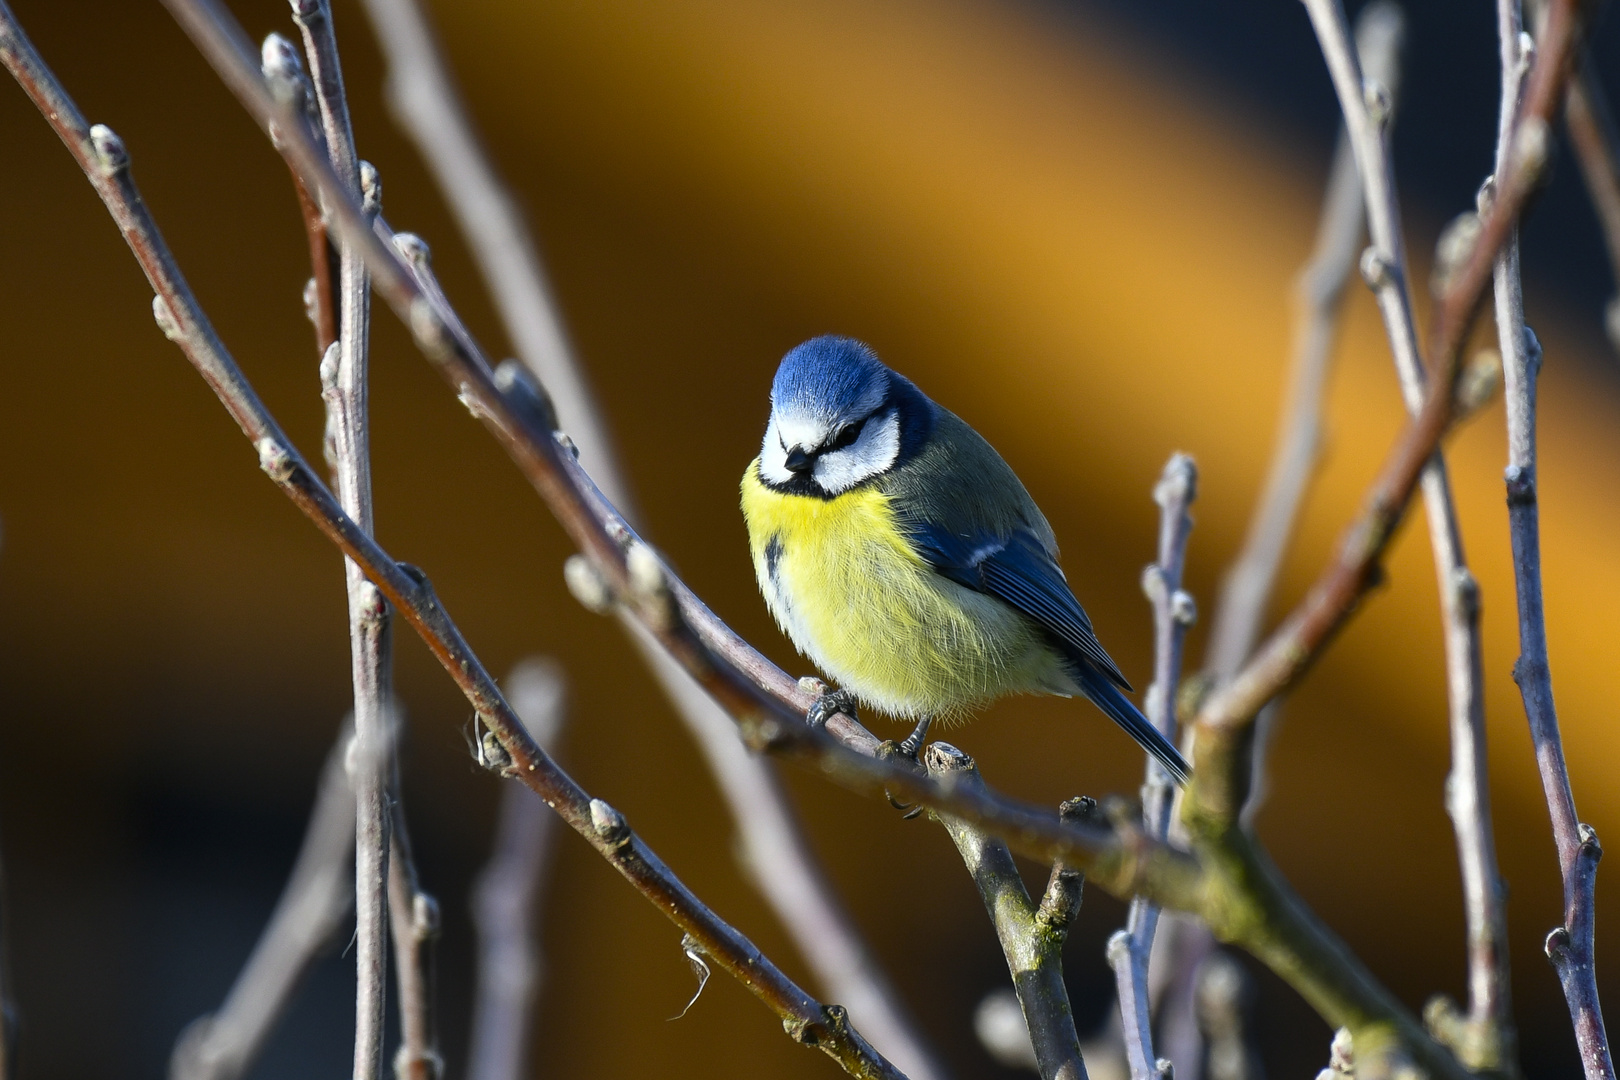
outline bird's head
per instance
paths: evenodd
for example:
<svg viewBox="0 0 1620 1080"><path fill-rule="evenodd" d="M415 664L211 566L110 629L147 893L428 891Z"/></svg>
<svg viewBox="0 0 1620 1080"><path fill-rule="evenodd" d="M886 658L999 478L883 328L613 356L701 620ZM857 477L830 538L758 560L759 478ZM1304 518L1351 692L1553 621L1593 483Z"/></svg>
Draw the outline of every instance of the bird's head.
<svg viewBox="0 0 1620 1080"><path fill-rule="evenodd" d="M829 497L837 495L892 468L902 455L905 398L919 396L912 386L887 368L867 346L853 339L828 335L811 339L788 352L777 370L771 393L772 409L760 456L761 479L778 490Z"/></svg>

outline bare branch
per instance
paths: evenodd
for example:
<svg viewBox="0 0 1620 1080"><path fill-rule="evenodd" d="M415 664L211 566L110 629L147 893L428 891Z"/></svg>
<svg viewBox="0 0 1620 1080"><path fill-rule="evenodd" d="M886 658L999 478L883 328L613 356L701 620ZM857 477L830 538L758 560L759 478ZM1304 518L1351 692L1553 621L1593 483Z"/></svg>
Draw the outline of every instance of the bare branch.
<svg viewBox="0 0 1620 1080"><path fill-rule="evenodd" d="M1517 1072L1508 972L1508 946L1503 887L1498 873L1490 810L1477 583L1467 566L1443 455L1437 451L1423 471L1422 486L1443 614L1452 756L1446 803L1455 827L1464 891L1468 946L1469 1001L1467 1018L1451 1026L1456 1039L1447 1041L1469 1068ZM1391 345L1405 404L1414 416L1422 410L1426 391L1425 371L1418 349L1388 134L1392 106L1389 90L1357 66L1342 15L1334 16L1336 6L1317 0L1308 6L1332 74L1365 189L1371 245L1362 259L1362 273L1375 294ZM1502 137L1507 138L1521 70L1513 77ZM1432 1016L1454 1006L1439 1000L1431 1005ZM1399 11L1390 6L1386 18L1398 24Z"/></svg>
<svg viewBox="0 0 1620 1080"><path fill-rule="evenodd" d="M533 742L475 654L471 651L420 571L392 560L345 512L284 435L222 345L183 278L129 176L127 152L118 137L104 126L90 127L21 32L7 6L0 0L0 58L60 137L104 201L156 292L153 309L160 325L197 368L258 451L261 467L309 518L360 567L420 635L492 732L490 745L501 750L499 770L531 787L648 899L666 913L697 949L750 989L782 1018L786 1032L795 1040L822 1050L859 1078L896 1078L903 1075L873 1050L848 1022L842 1008L821 1005L797 986L746 939L698 900L630 829L621 815L604 801L592 799ZM323 194L340 193L335 183L322 184ZM238 60L250 55L231 45Z"/></svg>
<svg viewBox="0 0 1620 1080"><path fill-rule="evenodd" d="M353 898L350 858L354 842L354 799L344 765L353 739L351 723L346 720L324 767L300 851L273 914L218 1012L193 1020L176 1042L169 1066L169 1080L236 1080L247 1073L309 970L344 922Z"/></svg>
<svg viewBox="0 0 1620 1080"><path fill-rule="evenodd" d="M521 1080L529 1074L526 1065L532 1005L539 987L542 966L538 927L540 896L553 845L556 818L532 792L518 785L504 786L491 855L472 889L472 915L478 938L477 970L467 1080ZM532 658L519 662L506 679L507 693L522 722L539 745L554 753L565 716L565 686L561 667L549 659Z"/></svg>
<svg viewBox="0 0 1620 1080"><path fill-rule="evenodd" d="M389 925L393 939L401 1040L393 1061L396 1080L438 1080L444 1074L444 1063L438 1047L437 1032L435 946L441 930L438 901L421 887L407 827L399 768L399 730L404 718L396 705L393 711L392 767L387 797L391 813L388 876Z"/></svg>
<svg viewBox="0 0 1620 1080"><path fill-rule="evenodd" d="M1154 680L1145 696L1146 713L1157 729L1173 742L1176 737L1175 705L1181 673L1184 638L1196 615L1193 598L1181 589L1186 549L1192 525L1189 509L1196 496L1197 469L1191 457L1177 453L1170 458L1153 493L1161 511L1157 561L1143 572L1143 588L1153 606L1155 631ZM1159 914L1158 906L1140 896L1131 901L1126 927L1111 937L1107 954L1114 969L1127 1062L1133 1080L1156 1080L1168 1073L1169 1065L1154 1053L1148 971ZM1172 782L1157 761L1149 756L1143 792L1142 828L1154 839L1163 840L1167 834L1174 791Z"/></svg>
<svg viewBox="0 0 1620 1080"><path fill-rule="evenodd" d="M1564 922L1546 938L1546 953L1557 971L1571 1015L1587 1080L1614 1080L1615 1071L1603 1020L1595 974L1594 947L1595 872L1602 850L1594 829L1578 821L1553 697L1542 592L1537 479L1536 385L1542 361L1541 345L1525 325L1516 234L1510 234L1495 262L1495 310L1504 374L1509 462L1505 474L1521 651L1512 673L1520 689L1548 807L1563 881ZM1534 46L1521 31L1519 7L1514 0L1498 0L1503 94L1500 116L1496 170L1499 177L1511 165L1517 92L1526 50L1535 49L1537 71L1553 44L1558 8L1551 9ZM1527 96L1535 90L1533 74Z"/></svg>
<svg viewBox="0 0 1620 1080"><path fill-rule="evenodd" d="M1566 128L1601 227L1609 257L1612 276L1620 293L1620 136L1616 135L1612 116L1592 57L1588 53L1570 84L1565 111ZM1620 354L1620 294L1610 300L1605 312L1605 329L1612 349Z"/></svg>
<svg viewBox="0 0 1620 1080"><path fill-rule="evenodd" d="M959 819L940 814L939 819L955 843L979 891L1005 955L1033 1049L1039 1074L1045 1080L1083 1080L1086 1074L1063 974L1062 947L1080 899L1080 878L1071 871L1056 873L1040 908L1031 899L1006 844ZM973 759L947 743L935 742L923 749L922 760L929 773L947 778L958 787L983 788Z"/></svg>
<svg viewBox="0 0 1620 1080"><path fill-rule="evenodd" d="M356 904L357 1010L353 1077L357 1080L376 1080L381 1075L387 962L387 915L391 819L387 794L393 743L389 713L391 655L388 606L357 564L346 559L355 706L355 752L350 762L356 802ZM338 339L324 354L320 366L336 493L343 509L368 536L373 533L368 412L369 281L364 259L350 238L339 236ZM361 165L356 154L328 0L291 0L293 15L302 32L327 152L344 198L362 200L362 215L373 217L380 211L380 184L373 169ZM295 120L287 126L302 133L302 125Z"/></svg>
<svg viewBox="0 0 1620 1080"><path fill-rule="evenodd" d="M1235 959L1221 951L1209 956L1199 968L1195 995L1199 1022L1208 1048L1208 1080L1261 1080L1264 1074L1258 1055L1252 1045L1249 1024L1254 989L1247 974Z"/></svg>
<svg viewBox="0 0 1620 1080"><path fill-rule="evenodd" d="M469 244L510 339L523 361L549 393L562 427L569 432L596 481L614 503L632 517L629 488L618 467L607 425L568 342L536 243L516 199L501 180L475 131L423 6L415 0L366 0L366 7L388 63L387 96L395 118L415 142ZM940 1080L946 1073L909 1016L826 879L772 765L742 747L734 725L683 669L629 619L622 621L705 757L738 828L744 869L775 912L826 993L844 1003L874 1043L917 1080Z"/></svg>

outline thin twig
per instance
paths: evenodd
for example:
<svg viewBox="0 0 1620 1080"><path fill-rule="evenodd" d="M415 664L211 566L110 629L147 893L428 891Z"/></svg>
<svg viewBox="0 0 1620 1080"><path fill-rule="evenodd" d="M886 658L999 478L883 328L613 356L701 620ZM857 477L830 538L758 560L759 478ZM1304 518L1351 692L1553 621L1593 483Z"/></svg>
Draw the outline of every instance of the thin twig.
<svg viewBox="0 0 1620 1080"><path fill-rule="evenodd" d="M439 1048L437 1026L435 945L440 933L440 914L436 899L421 887L406 821L399 765L399 729L403 719L396 705L390 783L387 794L391 812L388 875L389 925L393 938L401 1042L392 1061L396 1080L439 1080L445 1069Z"/></svg>
<svg viewBox="0 0 1620 1080"><path fill-rule="evenodd" d="M1264 1074L1258 1054L1252 1045L1249 1027L1249 1014L1252 1008L1253 989L1247 974L1234 958L1218 951L1209 957L1199 969L1195 994L1197 1016L1207 1047L1207 1080L1261 1080Z"/></svg>
<svg viewBox="0 0 1620 1080"><path fill-rule="evenodd" d="M526 1066L532 1007L542 975L538 906L555 836L556 816L529 790L514 783L503 788L491 856L474 883L471 898L472 917L478 940L477 966L467 1080L521 1080L530 1073ZM505 680L508 696L525 727L540 746L554 753L566 714L564 677L560 666L549 659L532 658L520 662Z"/></svg>
<svg viewBox="0 0 1620 1080"><path fill-rule="evenodd" d="M0 58L60 137L107 206L155 291L154 316L208 383L257 450L261 467L291 500L364 572L418 633L466 695L500 751L499 771L530 786L649 900L666 913L697 949L741 982L779 1015L790 1038L826 1052L856 1077L893 1079L903 1075L868 1045L837 1006L823 1006L796 985L747 940L695 897L632 831L618 812L601 800L591 798L534 743L484 667L466 643L420 571L392 559L346 513L286 437L223 346L186 283L130 178L128 153L121 140L104 125L91 128L22 33L4 0L0 0ZM341 193L335 184L324 184L322 194Z"/></svg>
<svg viewBox="0 0 1620 1080"><path fill-rule="evenodd" d="M309 970L343 924L353 900L353 880L350 870L354 839L354 800L345 765L352 740L352 724L346 720L324 767L300 851L270 919L219 1010L190 1023L175 1044L169 1066L169 1080L236 1080L247 1073Z"/></svg>
<svg viewBox="0 0 1620 1080"><path fill-rule="evenodd" d="M875 796L885 792L967 819L1036 859L1068 858L1116 896L1141 892L1168 906L1197 911L1286 977L1329 1020L1396 1033L1425 1068L1440 1076L1462 1077L1462 1070L1292 893L1252 839L1232 825L1244 794L1249 723L1261 703L1296 680L1362 592L1429 454L1450 425L1452 396L1438 393L1396 444L1341 552L1302 606L1233 685L1204 706L1194 749L1209 765L1188 806L1196 838L1206 849L1203 864L1136 832L1065 824L1044 811L981 791L950 787L873 757L880 743L849 717L834 717L821 732L801 722L809 695L709 613L614 514L568 451L567 438L549 435L536 412L500 392L483 357L453 314L427 295L401 259L381 243L307 138L288 137L281 146L301 175L327 198L340 235L363 246L379 292L411 326L424 352L497 435L591 560L583 564L602 603L623 602L739 722L753 745L814 766L839 783ZM491 738L518 773L549 794L579 831L592 829L579 812L583 795L528 738L420 576L398 568L343 514L257 402L190 301L182 304L170 263L154 264L149 234L126 234L164 302L164 320L260 450L262 466L333 541L358 562L411 623L493 730ZM261 84L241 29L210 0L164 0L239 98L270 131L285 116ZM1441 385L1450 386L1459 342L1485 277L1471 261L1440 303ZM1532 73L1529 113L1542 121L1558 100L1575 14L1567 6L1550 21L1548 64ZM92 178L127 183L122 146L102 152L120 163L108 167L46 101L44 110ZM1524 174L1509 174L1476 257L1486 259L1530 191ZM838 1019L822 1026L821 1048L860 1069L871 1059ZM117 183L96 184L121 226L130 225L129 200ZM801 1002L779 995L754 972L749 984L789 1016L789 1030ZM621 871L654 892L666 879L615 859ZM597 832L598 851L618 851L604 834L622 835L615 813ZM737 943L728 941L713 958L737 974ZM19 80L34 91L40 73L23 69ZM692 915L684 897L671 914Z"/></svg>
<svg viewBox="0 0 1620 1080"><path fill-rule="evenodd" d="M1577 817L1553 696L1542 591L1537 478L1536 396L1542 349L1525 324L1516 233L1510 235L1495 262L1495 304L1499 346L1504 370L1509 464L1505 473L1521 652L1512 672L1520 689L1550 816L1563 881L1564 923L1547 936L1545 950L1556 968L1569 1009L1587 1080L1614 1080L1615 1071L1603 1020L1595 974L1594 945L1595 872L1602 850L1595 831ZM1499 0L1503 97L1496 168L1499 176L1509 165L1518 76L1528 38L1521 34L1518 5L1511 0ZM1535 50L1543 56L1550 46L1555 9L1551 10Z"/></svg>
<svg viewBox="0 0 1620 1080"><path fill-rule="evenodd" d="M1080 901L1080 877L1069 869L1054 874L1045 899L1039 907L1032 901L1006 844L965 822L947 815L937 815L959 850L998 934L1034 1051L1038 1071L1043 1080L1083 1080L1086 1074L1063 974L1062 947ZM928 772L966 789L983 787L973 759L947 743L933 742L920 755Z"/></svg>
<svg viewBox="0 0 1620 1080"><path fill-rule="evenodd" d="M1195 619L1194 599L1181 588L1186 549L1192 525L1189 509L1196 497L1197 469L1191 457L1177 453L1168 460L1153 495L1161 510L1157 560L1144 571L1143 586L1153 608L1155 632L1154 679L1145 697L1146 713L1156 728L1172 742L1176 737L1175 703L1180 680L1185 633ZM1131 901L1126 927L1112 935L1107 953L1114 970L1127 1062L1133 1080L1157 1080L1167 1074L1171 1065L1154 1053L1148 969L1160 912L1158 906L1140 896ZM1160 764L1149 756L1143 792L1142 828L1152 837L1162 840L1167 836L1174 786Z"/></svg>
<svg viewBox="0 0 1620 1080"><path fill-rule="evenodd" d="M366 0L365 5L388 64L387 96L394 117L414 141L466 239L517 355L547 390L562 428L570 433L593 477L615 505L632 518L629 487L620 470L605 420L568 341L534 236L513 194L502 181L477 134L423 6L416 0ZM775 912L826 993L845 1004L871 1040L916 1080L941 1080L947 1074L888 981L823 872L772 764L742 747L735 726L684 670L629 618L625 628L704 755L737 826L744 869Z"/></svg>
<svg viewBox="0 0 1620 1080"><path fill-rule="evenodd" d="M1505 899L1497 864L1491 820L1477 583L1468 568L1443 455L1437 451L1423 470L1422 486L1443 615L1452 759L1446 803L1454 825L1465 900L1469 997L1466 1017L1444 998L1434 1000L1427 1011L1431 1029L1442 1033L1467 1067L1517 1073L1516 1041L1511 1008ZM1420 413L1427 390L1425 372L1418 348L1393 164L1388 143L1392 104L1390 90L1358 66L1339 5L1326 0L1309 0L1308 7L1333 78L1365 190L1371 244L1362 260L1362 272L1378 301L1408 412ZM1502 139L1508 138L1522 70L1515 53L1503 114ZM1517 17L1511 34L1516 49Z"/></svg>
<svg viewBox="0 0 1620 1080"><path fill-rule="evenodd" d="M392 747L389 711L391 657L388 606L354 560L346 560L355 705L356 751L351 761L356 801L356 915L357 1001L353 1080L379 1080L382 1064L387 962L387 922L391 816L387 793ZM339 236L339 337L321 360L321 381L332 445L335 490L343 509L367 536L374 533L370 470L368 406L369 281L364 259L351 237ZM342 197L363 202L362 215L374 217L380 209L380 187L373 170L363 167L356 154L330 7L327 0L291 0L294 18L302 32L328 156ZM288 127L304 131L296 121Z"/></svg>
<svg viewBox="0 0 1620 1080"><path fill-rule="evenodd" d="M1294 280L1295 311L1289 382L1266 482L1252 515L1244 546L1227 571L1216 604L1200 682L1207 687L1230 682L1253 653L1306 494L1321 462L1322 418L1346 286L1362 249L1366 215L1362 185L1348 133L1341 127L1329 172L1312 253ZM1166 929L1169 937L1155 953L1156 965L1169 969L1149 982L1163 981L1164 987L1158 1018L1161 1051L1176 1064L1178 1080L1200 1080L1204 1042L1196 1014L1197 973L1216 948L1208 929L1198 922L1177 918ZM1366 6L1356 21L1356 46L1363 72L1387 88L1392 104L1397 98L1402 27L1398 9L1384 2ZM1265 794L1267 752L1279 713L1274 703L1262 710L1256 726L1251 789L1242 817L1251 822ZM1172 837L1180 837L1179 815L1172 815Z"/></svg>
<svg viewBox="0 0 1620 1080"><path fill-rule="evenodd" d="M1612 279L1620 292L1620 142L1593 58L1588 53L1570 84L1565 111L1566 128L1601 228L1609 257ZM1612 349L1620 354L1620 294L1609 301L1605 311L1605 329Z"/></svg>

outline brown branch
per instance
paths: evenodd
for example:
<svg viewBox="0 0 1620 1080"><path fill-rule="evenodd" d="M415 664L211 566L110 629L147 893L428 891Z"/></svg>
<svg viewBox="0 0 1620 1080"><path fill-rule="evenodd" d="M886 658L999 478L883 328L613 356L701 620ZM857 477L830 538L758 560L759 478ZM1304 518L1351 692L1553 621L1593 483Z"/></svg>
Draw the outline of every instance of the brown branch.
<svg viewBox="0 0 1620 1080"><path fill-rule="evenodd" d="M1620 288L1620 137L1616 133L1611 113L1592 57L1588 54L1582 60L1580 69L1570 83L1565 110L1565 125L1604 237L1614 281ZM1620 354L1620 295L1616 295L1605 308L1605 329L1612 349Z"/></svg>
<svg viewBox="0 0 1620 1080"><path fill-rule="evenodd" d="M248 1072L306 975L342 925L353 901L353 885L349 867L354 841L354 801L345 766L353 738L351 722L346 720L324 767L298 856L270 919L219 1010L190 1023L174 1046L169 1066L169 1080L236 1080Z"/></svg>
<svg viewBox="0 0 1620 1080"><path fill-rule="evenodd" d="M1446 803L1455 828L1464 893L1468 948L1468 1012L1448 1026L1448 1043L1468 1067L1517 1074L1516 1041L1511 1008L1504 890L1498 869L1491 820L1477 583L1468 568L1443 455L1437 451L1425 466L1421 480L1443 616L1452 758ZM1408 412L1419 414L1427 391L1424 367L1419 353L1389 140L1390 94L1375 78L1363 74L1351 49L1348 29L1337 6L1317 1L1309 6L1333 78L1365 190L1371 244L1362 260L1363 275L1377 297ZM1522 72L1516 53L1506 71L1503 138L1507 138ZM1430 1003L1431 1029L1442 1030L1432 1020L1457 1009L1443 998ZM1507 47L1516 49L1517 18Z"/></svg>
<svg viewBox="0 0 1620 1080"><path fill-rule="evenodd" d="M504 785L491 855L474 884L471 899L472 916L478 939L477 974L467 1072L467 1080L521 1080L529 1074L526 1063L532 1005L541 979L538 904L553 845L556 817L532 792L518 785ZM522 722L539 745L554 752L565 716L565 688L561 667L551 660L532 658L520 662L506 678L507 693Z"/></svg>
<svg viewBox="0 0 1620 1080"><path fill-rule="evenodd" d="M1570 1012L1587 1080L1614 1080L1615 1071L1605 1029L1595 976L1594 939L1595 872L1602 850L1594 830L1578 820L1553 697L1542 592L1537 482L1536 411L1537 381L1542 360L1541 347L1525 325L1516 234L1511 236L1495 262L1496 321L1504 371L1509 462L1505 475L1519 626L1520 655L1512 671L1521 693L1547 802L1563 881L1564 922L1546 938L1546 953L1557 971ZM1516 4L1501 0L1504 9L1502 43L1504 100L1497 164L1499 173L1511 159L1510 131L1514 77L1521 47ZM1558 8L1550 10L1536 51L1543 56L1551 47Z"/></svg>
<svg viewBox="0 0 1620 1080"><path fill-rule="evenodd" d="M356 803L356 914L357 1004L353 1077L357 1080L376 1080L381 1075L386 997L389 870L392 819L387 802L392 749L390 713L391 653L387 604L354 560L346 560L355 705L356 750L351 762ZM364 259L349 238L339 236L338 337L319 364L336 495L343 509L368 536L373 533L368 411L369 282ZM357 160L328 0L292 0L293 14L303 36L327 153L344 198L362 201L361 215L373 217L380 211L380 186L374 170ZM305 130L288 102L289 132Z"/></svg>
<svg viewBox="0 0 1620 1080"><path fill-rule="evenodd" d="M1157 561L1144 572L1143 588L1153 606L1155 631L1154 679L1145 697L1146 714L1160 732L1173 742L1176 737L1175 703L1181 675L1183 642L1196 611L1192 597L1180 588L1186 551L1192 525L1189 509L1196 496L1197 469L1191 457L1177 453L1167 462L1153 495L1161 510ZM1154 1053L1148 969L1160 912L1157 905L1139 896L1131 901L1126 927L1112 935L1107 953L1114 970L1127 1061L1132 1080L1158 1080L1170 1067ZM1174 788L1163 768L1150 755L1145 778L1141 827L1153 838L1162 840L1167 836Z"/></svg>
<svg viewBox="0 0 1620 1080"><path fill-rule="evenodd" d="M629 486L620 472L607 425L565 333L536 242L513 193L503 183L477 135L425 11L417 0L367 0L365 5L388 63L387 98L396 120L416 144L469 245L507 333L523 362L549 393L559 419L602 489L630 516ZM947 1073L909 1015L826 878L772 764L742 747L733 723L656 642L625 619L627 631L705 757L737 826L742 866L789 933L823 990L846 1005L868 1036L916 1080L941 1080Z"/></svg>
<svg viewBox="0 0 1620 1080"><path fill-rule="evenodd" d="M313 275L306 284L304 295L305 312L315 331L317 354L322 356L338 338L338 314L340 303L336 292L339 270L319 203L295 173L292 177L305 229ZM266 37L261 47L261 70L273 93L294 112L302 112L315 130L320 130L320 120L313 87L304 71L298 52L291 42L280 34L272 33Z"/></svg>
<svg viewBox="0 0 1620 1080"><path fill-rule="evenodd" d="M417 632L466 695L501 751L501 771L531 787L648 899L663 911L705 955L741 982L781 1017L789 1037L827 1053L856 1077L893 1079L903 1075L874 1051L848 1023L842 1008L821 1005L797 986L744 937L704 906L630 829L620 814L602 800L591 798L533 742L487 672L466 643L420 571L392 560L345 512L285 436L223 346L186 283L129 175L127 150L115 134L99 124L92 130L22 33L4 0L0 0L0 58L60 137L107 206L155 291L154 314L162 330L181 348L258 451L261 467L291 500L363 571ZM322 185L323 195L339 191L334 185Z"/></svg>
<svg viewBox="0 0 1620 1080"><path fill-rule="evenodd" d="M1080 876L1068 868L1056 869L1041 905L1033 903L1006 844L961 820L942 813L938 817L959 850L997 932L1032 1045L1039 1075L1045 1080L1084 1080L1086 1074L1063 974L1062 949L1070 925L1080 905ZM935 742L924 748L921 758L928 773L970 790L984 787L972 758L947 743Z"/></svg>
<svg viewBox="0 0 1620 1080"><path fill-rule="evenodd" d="M1456 1063L1413 1024L1398 1004L1297 900L1251 840L1231 824L1247 782L1246 744L1255 710L1297 678L1358 598L1416 483L1417 473L1450 424L1451 394L1436 394L1397 443L1337 559L1302 606L1231 687L1216 695L1200 715L1195 750L1210 766L1188 802L1189 818L1205 844L1197 863L1144 836L1064 824L1040 810L983 792L949 787L853 752L851 747L875 748L876 740L846 717L826 725L839 743L804 725L794 704L809 696L700 607L692 608L656 557L611 515L590 512L600 496L566 450L567 439L550 437L536 416L501 394L481 354L454 317L425 292L405 265L376 238L307 139L287 138L282 147L304 178L323 193L340 235L364 249L379 292L411 326L423 350L503 443L590 559L584 572L596 576L603 598L621 600L740 723L752 744L813 765L842 784L875 794L885 790L979 825L1035 858L1068 858L1115 894L1143 893L1168 906L1198 910L1294 983L1325 1016L1397 1032L1432 1073L1461 1076ZM492 726L521 774L523 760L549 764L509 719L511 714L438 607L424 609L425 585L381 558L360 560L411 621ZM282 115L253 70L240 30L210 0L165 0L235 93L267 129ZM261 457L267 469L346 552L381 554L320 496L323 490L283 440L265 440ZM1484 277L1475 271L1476 254L1440 305L1442 385L1450 387L1461 333L1476 304ZM1530 190L1521 176L1510 174L1497 210L1484 224L1482 246L1496 243ZM1545 109L1555 104L1562 77L1544 76L1539 64L1527 99ZM190 310L172 322L183 341L198 327ZM1563 35L1548 34L1567 49L1573 24L1565 17ZM222 391L233 388L205 365L205 373ZM236 410L251 437L257 421ZM1537 155L1526 152L1521 160L1539 168Z"/></svg>

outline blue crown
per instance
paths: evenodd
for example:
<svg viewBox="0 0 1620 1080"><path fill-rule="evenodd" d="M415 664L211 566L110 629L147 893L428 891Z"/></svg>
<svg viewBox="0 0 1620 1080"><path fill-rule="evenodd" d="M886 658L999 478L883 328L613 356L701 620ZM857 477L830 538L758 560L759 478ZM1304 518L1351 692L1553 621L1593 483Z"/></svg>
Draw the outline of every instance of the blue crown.
<svg viewBox="0 0 1620 1080"><path fill-rule="evenodd" d="M869 347L855 339L833 335L822 335L796 346L784 356L773 381L771 400L776 409L815 415L831 422L862 418L883 402L891 389L890 371Z"/></svg>

